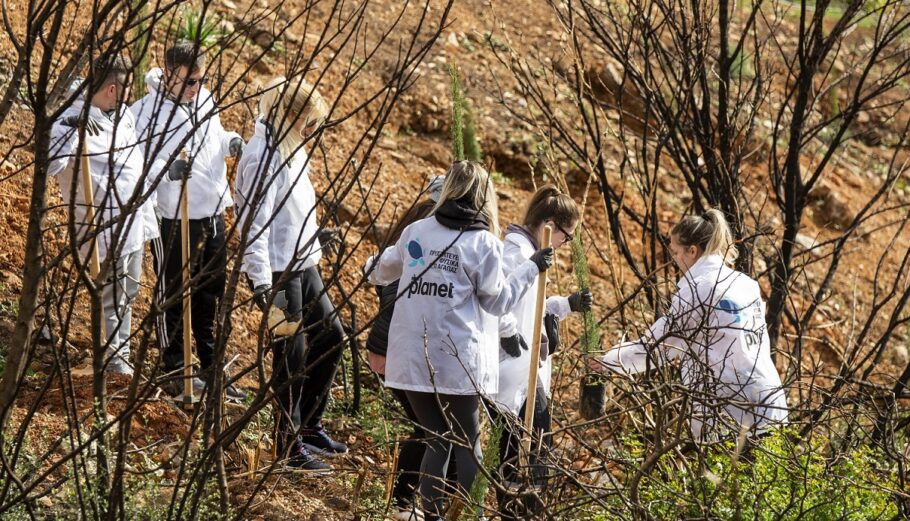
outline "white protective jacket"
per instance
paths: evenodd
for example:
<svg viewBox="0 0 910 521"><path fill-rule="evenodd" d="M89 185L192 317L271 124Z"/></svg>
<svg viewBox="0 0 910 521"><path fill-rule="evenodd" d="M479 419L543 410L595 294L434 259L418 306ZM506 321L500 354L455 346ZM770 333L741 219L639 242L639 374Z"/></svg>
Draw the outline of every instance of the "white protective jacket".
<svg viewBox="0 0 910 521"><path fill-rule="evenodd" d="M490 232L483 230L458 231L444 226L432 216L407 226L397 243L382 253L368 279L372 284L386 285L400 279L400 293L391 322L386 363L386 386L405 390L459 395L492 394L498 390L498 317L516 306L539 272L532 260L521 264L507 277L504 273L502 243ZM372 257L365 266L368 270L373 264Z"/></svg>
<svg viewBox="0 0 910 521"><path fill-rule="evenodd" d="M108 114L93 105L89 110L89 116L100 128L100 134L96 136L86 132L86 142L92 185L96 224L101 227L96 244L102 263L110 251L118 249L121 256L141 250L145 239L156 238L158 233L153 210L149 199L121 223L113 222L132 207L133 202L146 195L136 187L142 179L143 161L141 148L136 146L135 119L124 104L117 113ZM74 177L75 163L80 160L78 129L61 124L62 119L82 114L85 101L81 96L64 112L52 128L48 174L57 177L62 197L68 206L75 184L75 220L78 243L83 243L86 231L86 207L81 175ZM80 248L80 254L85 260L90 245L86 242Z"/></svg>
<svg viewBox="0 0 910 521"><path fill-rule="evenodd" d="M234 194L238 204L238 221L241 228L251 219L244 255L242 270L248 275L254 285L271 284L273 272L281 272L287 269L298 271L317 265L321 257L321 246L317 238L318 226L316 215L316 194L309 178L309 157L302 147L286 162L275 146L270 146L270 132L262 121L257 121L254 135L246 147L239 165Z"/></svg>
<svg viewBox="0 0 910 521"><path fill-rule="evenodd" d="M758 283L744 274L728 268L720 255L704 255L689 269L677 284L678 292L673 296L668 313L652 325L648 334L638 341L622 344L608 351L603 358L604 363L614 371L629 374L641 372L677 358L681 359L681 376L693 399L693 417L690 424L697 441L728 431L735 433L742 427L760 433L772 426L784 423L787 417L787 401L780 377L770 355L770 345L764 316L765 311ZM731 419L740 425L729 424Z"/></svg>
<svg viewBox="0 0 910 521"><path fill-rule="evenodd" d="M521 350L520 357L512 357L504 352L500 352L500 372L499 391L494 397L494 402L506 412L518 415L527 396L530 365L530 348L533 343L533 335L538 278L536 276L531 286L512 311L500 318L500 337L511 336L517 331L529 346L529 350ZM525 235L514 232L506 234L504 242L504 269L507 275L520 267L537 249ZM571 312L567 297L559 296L551 296L546 299L546 312L557 316L560 321L565 319ZM547 357L538 370L538 377L546 393L550 395L552 367L551 357ZM549 347L544 342L541 347L543 351ZM546 335L542 324L541 334Z"/></svg>
<svg viewBox="0 0 910 521"><path fill-rule="evenodd" d="M153 67L146 76L148 94L134 104L131 109L136 117L138 133L142 142L143 153L147 155L150 163L149 177L157 186L157 210L160 217L171 219L179 218L181 182L170 180L167 171L171 160L179 158L178 146L186 140L184 148L192 165L192 176L188 182L190 219L203 219L218 215L233 204L226 174L227 170L224 158L229 155L229 147L231 139L241 136L234 132L228 132L222 127L213 95L206 88L201 88L193 101L185 104L180 104L168 97L163 84L163 71Z"/></svg>

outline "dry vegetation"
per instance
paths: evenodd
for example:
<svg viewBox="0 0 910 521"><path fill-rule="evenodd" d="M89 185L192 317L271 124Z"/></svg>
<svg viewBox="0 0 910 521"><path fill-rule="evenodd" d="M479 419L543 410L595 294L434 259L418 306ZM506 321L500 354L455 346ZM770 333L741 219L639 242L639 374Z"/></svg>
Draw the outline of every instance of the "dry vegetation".
<svg viewBox="0 0 910 521"><path fill-rule="evenodd" d="M189 12L202 13L213 29L209 63L225 127L251 137L257 87L274 74L307 73L333 107L330 121L312 144L322 223L342 230L346 248L320 267L337 305L356 334L367 331L377 308L374 290L364 286L360 268L389 227L417 198L428 175L442 174L451 160L450 65L459 69L485 161L496 174L502 221L515 221L536 184L554 181L585 205L583 234L604 346L639 333L664 310L677 276L666 251L666 232L680 215L718 205L735 224L745 270L759 280L768 301L777 367L788 389L792 428L769 441L748 465L731 444L686 449L685 395L671 367L631 382L615 379L604 415L588 422L578 414L579 386L586 365L580 354L581 320L568 320L554 372L555 478L543 498L546 519L683 518L896 519L909 513L907 476L910 382L910 176L907 172L910 88L910 11L899 1L792 2L607 0L407 3L377 0L354 3L223 0L188 4L10 0L3 4L4 37L0 38L0 206L0 349L4 359L0 406L4 407L0 469L0 513L4 518L271 519L383 519L395 438L406 427L392 401L348 345L328 422L353 449L330 479L301 478L272 465L266 441L258 470L249 468L248 456L272 432L271 405L258 365L268 357L260 313L251 307L233 254L230 270L236 293L221 313L222 343L243 388L260 391L244 406L225 406L215 395L190 415L176 408L155 386L157 352L148 311L154 274L146 263L133 350L148 349L142 377L106 381L106 415L92 408L98 380L82 370L99 344L91 327L90 294L72 261L67 210L46 170L48 125L68 101L66 87L98 50L129 53L156 66ZM560 251L551 287L563 294L576 288L569 251ZM230 247L236 252L244 230L236 227ZM100 453L117 464L102 473ZM147 49L137 37L144 27L151 35ZM496 516L492 490L485 505Z"/></svg>

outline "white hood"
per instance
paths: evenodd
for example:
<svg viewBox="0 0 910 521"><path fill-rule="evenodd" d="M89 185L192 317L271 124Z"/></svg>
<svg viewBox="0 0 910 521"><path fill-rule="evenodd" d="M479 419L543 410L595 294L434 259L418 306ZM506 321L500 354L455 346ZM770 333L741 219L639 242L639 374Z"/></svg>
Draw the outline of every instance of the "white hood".
<svg viewBox="0 0 910 521"><path fill-rule="evenodd" d="M146 73L145 80L146 86L149 92L154 92L156 93L160 91L161 84L163 80L163 69L155 67L157 68L152 68Z"/></svg>

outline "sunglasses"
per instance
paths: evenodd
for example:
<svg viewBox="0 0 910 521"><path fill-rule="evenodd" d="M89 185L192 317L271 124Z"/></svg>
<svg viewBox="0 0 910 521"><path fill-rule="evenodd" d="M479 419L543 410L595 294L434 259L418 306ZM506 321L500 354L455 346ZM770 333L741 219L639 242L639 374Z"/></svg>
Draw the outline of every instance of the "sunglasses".
<svg viewBox="0 0 910 521"><path fill-rule="evenodd" d="M552 225L556 227L556 229L562 232L562 234L566 236L566 241L576 234L567 232L566 229L559 225L554 222Z"/></svg>
<svg viewBox="0 0 910 521"><path fill-rule="evenodd" d="M179 81L182 81L186 86L191 87L198 85L196 84L202 85L207 82L208 78L204 77L197 79L183 79Z"/></svg>
<svg viewBox="0 0 910 521"><path fill-rule="evenodd" d="M574 234L567 231L554 221L553 224L556 228L558 230L564 234L564 236L563 243L568 242L572 238Z"/></svg>

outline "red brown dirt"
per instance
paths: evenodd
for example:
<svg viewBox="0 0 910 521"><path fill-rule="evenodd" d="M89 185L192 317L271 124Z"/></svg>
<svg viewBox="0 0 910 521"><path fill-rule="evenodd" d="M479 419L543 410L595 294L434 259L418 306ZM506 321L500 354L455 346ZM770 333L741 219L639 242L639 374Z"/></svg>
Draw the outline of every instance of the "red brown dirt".
<svg viewBox="0 0 910 521"><path fill-rule="evenodd" d="M491 9L488 3L473 0L457 2L452 14L452 22L419 70L420 78L402 97L366 172L380 172L369 202L374 213L384 201L384 209L375 219L383 227L410 205L428 175L441 174L450 161L449 130L449 79L444 66L455 63L462 72L465 94L471 100L483 150L513 182L498 185L502 223L517 220L533 188L528 163L529 151L538 138L499 103L499 97L516 98L515 83L490 50L490 41L508 41L525 53L534 49L559 54L561 29L544 4L528 0L508 3L508 8ZM386 449L376 446L350 418L331 419L330 427L353 444L356 454L338 463L342 471L329 480L286 478L269 480L272 493L259 498L250 519L352 519L351 485L364 467L366 479L384 483L389 460ZM0 344L9 341L20 284L30 187L30 152L27 146L14 151L0 170L0 228L7 231L0 242ZM36 404L38 389L45 379L37 366L13 411L13 425L23 421L31 407L37 407L28 435L33 446L46 446L67 431L66 409L73 405L82 414L91 408L91 382L87 377L74 377L75 404L64 398L58 379ZM888 251L882 246L885 231L864 236L845 258L841 277L858 283L855 288L840 287L813 325L819 329L855 303L860 307L870 305L874 263L883 255L889 263L910 241L907 233ZM186 415L164 400L142 404L132 423L132 440L140 446L152 441L177 442L187 433ZM339 278L346 289L354 289L361 279L359 267L378 248L367 228L368 218L354 213L361 200L356 194L344 201L343 218L350 244L365 240ZM824 179L826 189L851 213L859 210L856 204L875 190L863 170L849 164L832 167ZM575 199L586 198L585 223L595 245L610 254L610 240L603 206L595 185L586 189L584 177L569 178ZM259 314L244 307L235 311L229 352L238 354L241 366L255 363ZM576 421L577 378L581 371L574 352L561 354L555 403L563 405L565 420ZM610 258L593 255L589 258L598 311L609 309L619 300L610 281ZM837 369L838 361L829 344L845 344L847 330L824 328L828 343L820 342L804 354L804 362L811 366L818 357L830 373ZM30 117L20 105L0 130L0 152L4 153L15 143L28 142ZM324 140L329 162L336 170L352 144L348 136L358 134L343 127L328 132ZM681 180L673 178L662 187L661 217L669 226L683 206L678 197ZM755 194L757 204L774 204L766 190L767 165L747 164L748 189ZM249 137L253 126L243 106L233 106L223 116L224 125ZM801 233L823 240L835 236L814 206ZM563 251L552 278L563 292L575 287L567 251ZM367 287L353 295L362 322L376 311L375 294ZM887 160L890 149L858 144L849 157ZM394 2L381 1L376 11L376 28L393 16ZM76 353L88 348L86 331L77 326L69 340ZM249 84L263 79L280 64L273 60L242 80ZM147 267L138 314L143 315L150 297L151 269ZM375 88L382 82L382 66L368 72L360 88ZM22 28L23 0L9 0L14 26ZM617 274L620 289L627 293L636 283L630 273L620 269ZM232 480L232 489L239 498L252 488L249 480ZM603 332L607 342L618 340L619 323L611 320ZM885 382L898 368L884 366L877 378ZM0 54L13 56L10 42L0 39ZM317 173L313 180L321 192L328 185L325 177ZM216 10L231 19L231 10L223 3L215 3ZM797 307L805 305L805 294L797 291L792 298ZM50 222L64 222L65 216L58 208L49 218ZM84 305L76 309L77 322L87 323ZM123 403L112 399L109 414L117 414ZM51 231L48 242L59 244L63 237ZM361 117L347 124L362 129L366 123ZM230 456L241 467L242 456L237 449ZM124 382L111 382L111 390L123 391ZM567 330L576 331L579 323L571 318ZM632 321L641 331L647 317ZM247 378L241 384L254 388L255 379ZM611 160L618 166L619 147ZM348 100L340 108L349 109L354 101ZM240 59L253 59L249 50ZM60 204L56 194L51 204Z"/></svg>

